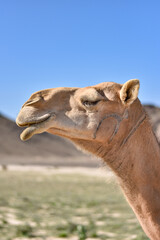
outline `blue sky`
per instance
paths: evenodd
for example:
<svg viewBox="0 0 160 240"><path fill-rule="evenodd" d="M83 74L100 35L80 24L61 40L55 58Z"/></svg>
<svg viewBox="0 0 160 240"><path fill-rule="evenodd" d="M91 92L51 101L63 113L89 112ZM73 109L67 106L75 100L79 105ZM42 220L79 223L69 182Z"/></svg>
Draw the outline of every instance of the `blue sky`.
<svg viewBox="0 0 160 240"><path fill-rule="evenodd" d="M160 106L160 1L134 0L58 0L13 0L0 1L0 79L1 83L0 106L0 112L14 119L15 119L22 105L30 96L34 92L42 89L63 86L67 86L82 87L96 84L105 81L112 81L123 83L129 79L136 78L140 79L141 85L140 93L139 97L143 103L151 103Z"/></svg>

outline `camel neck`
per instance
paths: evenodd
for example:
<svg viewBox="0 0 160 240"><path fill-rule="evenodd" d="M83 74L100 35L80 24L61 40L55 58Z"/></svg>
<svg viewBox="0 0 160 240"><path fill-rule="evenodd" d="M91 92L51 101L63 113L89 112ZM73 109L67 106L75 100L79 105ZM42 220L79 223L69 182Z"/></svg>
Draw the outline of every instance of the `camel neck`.
<svg viewBox="0 0 160 240"><path fill-rule="evenodd" d="M121 144L121 147L126 144L126 143L129 139L136 131L140 126L146 118L146 114L144 113L140 118L135 125L131 130L129 133L126 137L126 139L125 137Z"/></svg>
<svg viewBox="0 0 160 240"><path fill-rule="evenodd" d="M118 177L120 184L127 199L145 231L152 240L158 240L160 237L160 191L159 187L160 179L160 151L159 146L157 140L154 135L151 127L149 122L146 118L139 126L136 131L126 142L121 149L117 154L116 159L113 161L117 160L117 167L113 169L113 163L112 168ZM121 162L118 160L121 159Z"/></svg>

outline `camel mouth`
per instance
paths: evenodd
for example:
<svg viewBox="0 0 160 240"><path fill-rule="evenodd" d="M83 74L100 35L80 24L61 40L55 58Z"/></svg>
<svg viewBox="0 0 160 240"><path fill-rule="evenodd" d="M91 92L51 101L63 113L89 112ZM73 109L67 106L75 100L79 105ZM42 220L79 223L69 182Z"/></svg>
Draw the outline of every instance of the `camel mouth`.
<svg viewBox="0 0 160 240"><path fill-rule="evenodd" d="M29 140L33 135L42 133L42 132L46 131L47 127L47 123L50 121L51 117L52 119L56 117L56 115L54 114L45 114L45 115L34 120L21 123L23 122L19 123L17 118L17 122L16 120L18 126L22 127L26 127L23 131L20 136L21 140L24 141Z"/></svg>

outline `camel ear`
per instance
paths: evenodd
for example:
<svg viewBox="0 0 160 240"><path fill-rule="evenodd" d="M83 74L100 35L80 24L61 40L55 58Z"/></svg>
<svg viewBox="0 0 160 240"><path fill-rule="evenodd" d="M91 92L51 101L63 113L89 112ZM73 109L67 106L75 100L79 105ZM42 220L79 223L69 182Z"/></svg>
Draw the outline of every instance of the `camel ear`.
<svg viewBox="0 0 160 240"><path fill-rule="evenodd" d="M120 92L120 98L123 104L129 105L131 104L137 99L140 85L139 80L135 79L131 79L133 80L130 80L123 84L123 85Z"/></svg>

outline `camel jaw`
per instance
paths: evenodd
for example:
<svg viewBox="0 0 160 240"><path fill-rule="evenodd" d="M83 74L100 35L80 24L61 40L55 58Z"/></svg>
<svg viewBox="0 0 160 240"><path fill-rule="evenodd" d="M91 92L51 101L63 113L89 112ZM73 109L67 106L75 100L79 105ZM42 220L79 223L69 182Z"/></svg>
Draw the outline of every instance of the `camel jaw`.
<svg viewBox="0 0 160 240"><path fill-rule="evenodd" d="M42 116L33 118L29 121L30 120L25 121L25 119L23 119L21 115L17 117L16 122L18 126L23 127L28 127L21 133L20 137L22 141L25 141L31 138L33 135L42 133L43 132L47 130L49 125L50 121L56 118L56 116L53 112L52 114L48 113Z"/></svg>

